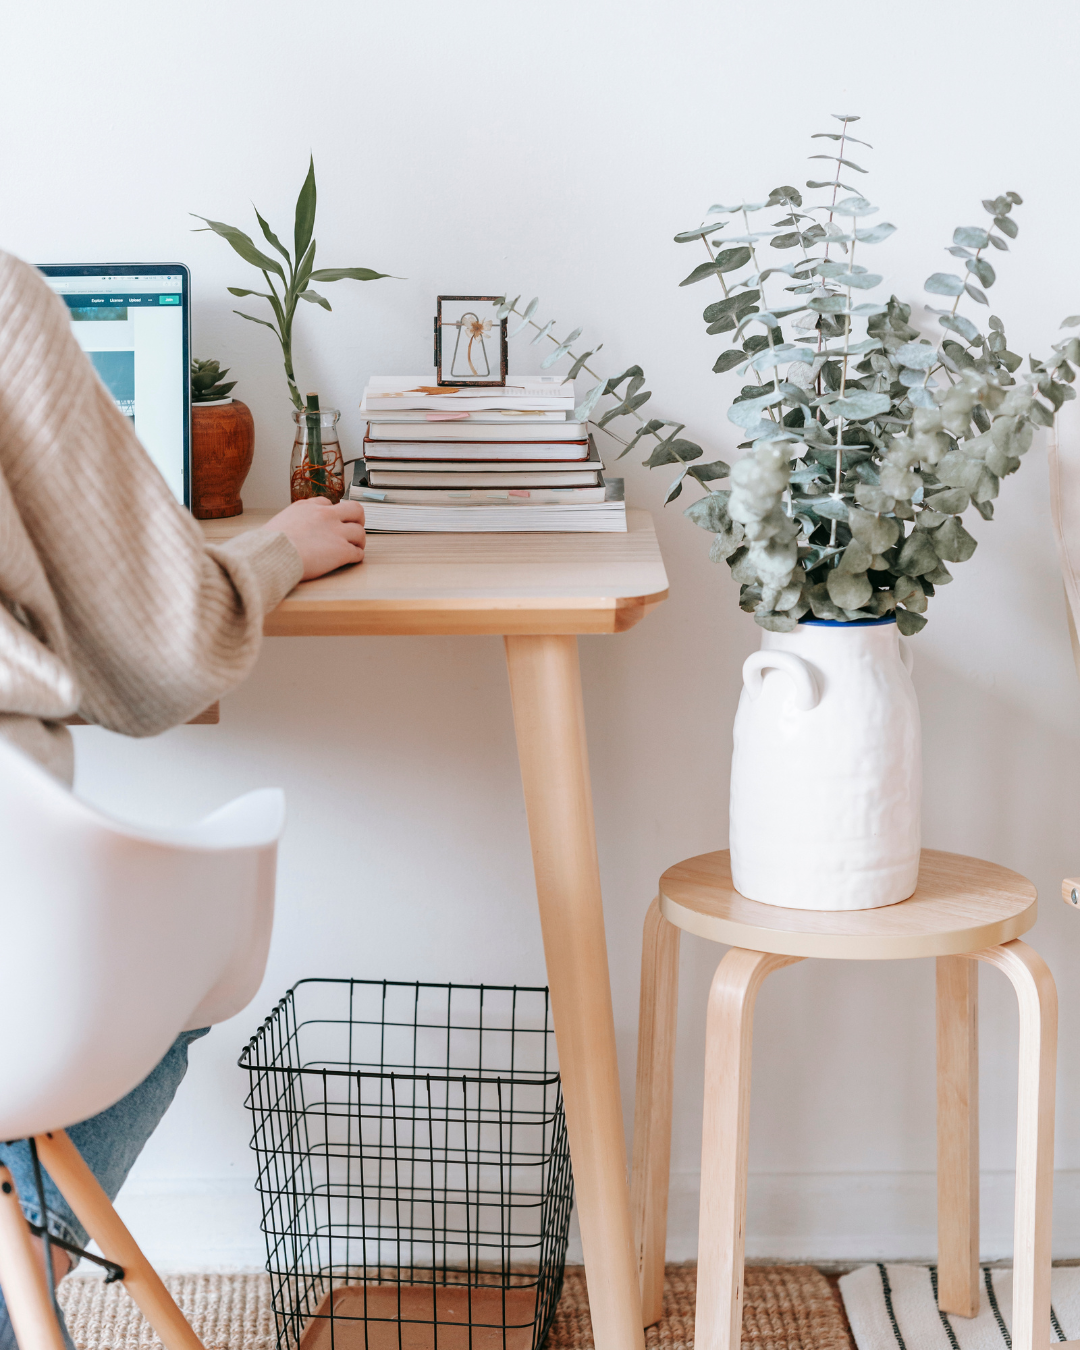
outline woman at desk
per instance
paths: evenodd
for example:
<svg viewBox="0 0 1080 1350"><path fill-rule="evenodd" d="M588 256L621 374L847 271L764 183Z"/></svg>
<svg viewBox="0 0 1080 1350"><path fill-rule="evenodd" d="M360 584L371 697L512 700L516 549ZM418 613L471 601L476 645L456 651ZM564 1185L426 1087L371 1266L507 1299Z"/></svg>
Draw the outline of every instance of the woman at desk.
<svg viewBox="0 0 1080 1350"><path fill-rule="evenodd" d="M64 306L34 268L0 252L0 733L68 783L73 777L72 740L63 719L75 713L121 734L147 737L184 722L244 679L257 659L264 616L299 582L362 560L365 540L362 506L316 499L292 504L264 526L224 545L206 546L194 520L177 502L78 346ZM108 1110L68 1132L109 1196L115 1196L186 1072L188 1045L205 1031L185 1032L145 1082ZM87 1235L55 1188L46 1183L48 1217L26 1203L27 1218L70 1242L83 1246ZM12 1170L21 1196L34 1195L27 1144L0 1145L0 1160ZM0 1350L14 1350L15 1340L0 1296ZM67 1273L68 1257L54 1247L58 1275Z"/></svg>

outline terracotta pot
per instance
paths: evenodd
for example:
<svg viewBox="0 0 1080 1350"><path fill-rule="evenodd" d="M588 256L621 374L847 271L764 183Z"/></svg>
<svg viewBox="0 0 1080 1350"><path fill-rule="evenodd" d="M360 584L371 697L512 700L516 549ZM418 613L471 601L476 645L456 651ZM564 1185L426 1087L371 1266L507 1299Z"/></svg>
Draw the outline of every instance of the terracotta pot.
<svg viewBox="0 0 1080 1350"><path fill-rule="evenodd" d="M251 412L243 402L235 399L223 404L192 405L191 491L192 513L198 519L226 518L242 514L243 505L239 494L251 466L254 448L254 425Z"/></svg>

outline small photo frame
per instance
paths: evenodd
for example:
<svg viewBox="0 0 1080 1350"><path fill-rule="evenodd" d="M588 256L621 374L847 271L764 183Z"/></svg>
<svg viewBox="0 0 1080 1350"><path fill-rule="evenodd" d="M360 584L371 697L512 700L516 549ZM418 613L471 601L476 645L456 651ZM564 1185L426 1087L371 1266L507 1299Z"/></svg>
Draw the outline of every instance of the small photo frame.
<svg viewBox="0 0 1080 1350"><path fill-rule="evenodd" d="M492 387L506 385L508 360L507 319L499 319L497 312L503 296L438 296L435 323L435 363L438 385L452 387Z"/></svg>

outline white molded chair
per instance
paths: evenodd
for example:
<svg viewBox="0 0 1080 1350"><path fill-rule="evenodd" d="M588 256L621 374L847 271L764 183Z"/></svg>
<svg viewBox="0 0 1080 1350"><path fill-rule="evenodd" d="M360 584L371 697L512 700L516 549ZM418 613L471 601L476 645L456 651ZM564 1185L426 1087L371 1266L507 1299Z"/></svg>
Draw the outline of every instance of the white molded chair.
<svg viewBox="0 0 1080 1350"><path fill-rule="evenodd" d="M221 1022L243 1009L255 994L264 973L272 926L277 844L284 825L284 796L279 789L250 792L191 827L149 830L112 820L75 797L64 785L0 738L0 927L6 958L0 989L0 1081L0 1139L34 1138L42 1163L106 1258L124 1268L124 1284L168 1350L201 1350L200 1343L63 1130L105 1109L136 1087L160 1061L180 1032ZM44 1277L8 1171L0 1166L0 1281L21 1350L64 1350Z"/></svg>

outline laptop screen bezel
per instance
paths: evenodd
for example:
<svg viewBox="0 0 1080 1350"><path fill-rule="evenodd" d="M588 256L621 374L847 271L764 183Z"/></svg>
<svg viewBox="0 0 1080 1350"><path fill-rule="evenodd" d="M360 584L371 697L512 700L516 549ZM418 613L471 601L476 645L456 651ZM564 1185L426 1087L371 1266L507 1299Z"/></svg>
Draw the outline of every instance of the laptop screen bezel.
<svg viewBox="0 0 1080 1350"><path fill-rule="evenodd" d="M182 343L183 430L183 466L184 506L191 509L191 476L190 457L191 437L190 356L190 272L186 264L175 262L161 263L52 264L37 264L38 270L48 277L78 277L148 275L179 275L181 279Z"/></svg>

